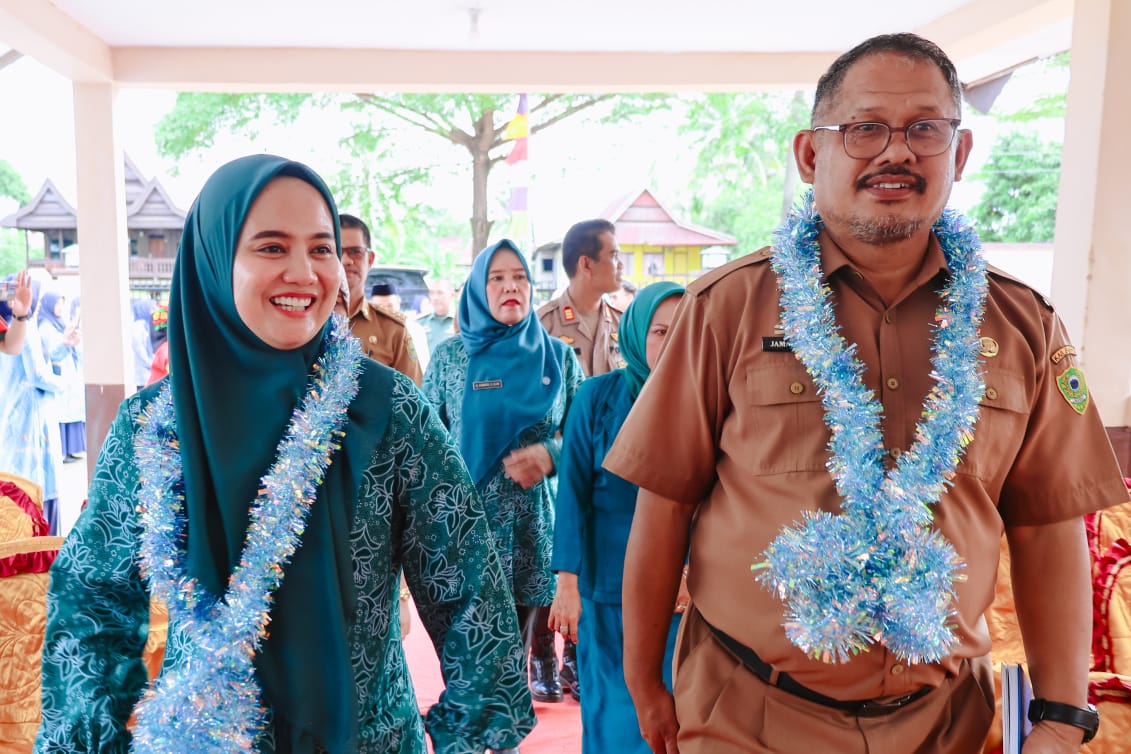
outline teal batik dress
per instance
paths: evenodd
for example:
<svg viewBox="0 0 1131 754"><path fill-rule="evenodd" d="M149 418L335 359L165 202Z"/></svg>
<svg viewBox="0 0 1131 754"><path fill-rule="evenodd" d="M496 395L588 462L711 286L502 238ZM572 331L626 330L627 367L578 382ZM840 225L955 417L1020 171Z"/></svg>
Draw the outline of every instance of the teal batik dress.
<svg viewBox="0 0 1131 754"><path fill-rule="evenodd" d="M396 374L389 427L375 449L361 485L351 535L357 607L348 637L359 709L359 754L425 754L425 725L438 754L482 754L485 748L514 747L532 728L535 722L513 607L481 505L459 455L431 407L406 377ZM146 640L149 597L138 568L140 530L133 439L147 391L125 401L104 443L91 485L89 502L52 566L43 667L43 716L36 752L127 752L131 742L125 723L147 680L141 654ZM436 647L447 688L422 720L397 631L398 582L402 565L424 626ZM164 666L176 663L185 637L171 624ZM274 751L270 731L259 741L260 752Z"/></svg>
<svg viewBox="0 0 1131 754"><path fill-rule="evenodd" d="M481 494L503 570L511 586L515 602L520 605L538 606L551 605L556 588L556 578L550 567L553 546L556 476L549 477L526 491L505 476L501 465L481 488ZM422 386L425 395L439 411L441 419L454 437L459 439L462 427L461 410L469 360L465 346L458 336L441 343L433 353ZM566 412L584 378L580 364L572 350L561 346L558 350L561 367L561 388L548 413L535 425L524 430L515 448L541 443L546 445L557 469L561 448L560 432ZM500 396L500 411L506 411L506 394Z"/></svg>

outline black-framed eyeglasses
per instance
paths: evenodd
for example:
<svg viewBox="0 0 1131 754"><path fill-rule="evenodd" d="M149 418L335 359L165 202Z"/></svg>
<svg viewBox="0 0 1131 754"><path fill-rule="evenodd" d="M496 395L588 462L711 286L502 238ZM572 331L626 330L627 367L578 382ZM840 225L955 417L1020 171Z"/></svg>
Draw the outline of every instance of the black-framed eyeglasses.
<svg viewBox="0 0 1131 754"><path fill-rule="evenodd" d="M344 255L356 260L361 258L370 251L367 247L354 246L349 247L343 247L342 251Z"/></svg>
<svg viewBox="0 0 1131 754"><path fill-rule="evenodd" d="M842 135L845 152L854 159L872 159L883 153L890 144L893 132L903 132L908 149L919 157L932 157L943 153L949 148L960 124L960 119L933 118L917 120L900 129L881 122L860 122L834 125L814 126L811 130L816 131L820 130L839 131Z"/></svg>

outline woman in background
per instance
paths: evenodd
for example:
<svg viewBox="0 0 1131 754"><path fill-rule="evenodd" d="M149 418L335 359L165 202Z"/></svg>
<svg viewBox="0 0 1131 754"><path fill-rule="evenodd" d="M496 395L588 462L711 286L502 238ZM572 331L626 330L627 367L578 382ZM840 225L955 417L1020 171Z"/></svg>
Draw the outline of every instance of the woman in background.
<svg viewBox="0 0 1131 754"><path fill-rule="evenodd" d="M80 460L85 454L86 447L85 426L85 385L83 373L81 334L78 319L69 317L70 306L62 293L48 291L43 294L38 313L38 327L45 355L54 373L59 379L62 389L55 397L54 403L59 425L62 459L64 463Z"/></svg>
<svg viewBox="0 0 1131 754"><path fill-rule="evenodd" d="M672 282L659 282L643 288L626 310L619 324L619 345L627 366L589 379L581 386L566 422L561 459L552 566L559 578L550 616L550 628L577 642L579 679L586 692L581 704L583 754L623 753L650 754L650 748L641 736L635 710L623 676L623 624L621 598L624 558L639 487L603 469L602 462L657 359L683 289ZM670 624L665 661L665 682L671 687L672 653L681 615L688 603L685 574Z"/></svg>
<svg viewBox="0 0 1131 754"><path fill-rule="evenodd" d="M475 259L459 305L458 336L439 343L421 387L457 441L487 511L495 545L513 595L527 642L536 607L552 603L555 585L550 566L554 521L555 471L561 446L560 431L564 416L584 376L573 350L546 332L531 309L532 286L527 262L512 241L504 240L482 251Z"/></svg>
<svg viewBox="0 0 1131 754"><path fill-rule="evenodd" d="M43 488L44 515L49 524L49 534L56 535L59 530L59 481L62 471L62 453L59 430L59 421L54 398L63 388L62 382L52 369L44 354L37 318L40 303L40 284L32 280L30 307L26 316L23 346L16 355L0 354L0 396L4 397L0 414L0 470L26 478ZM13 314L8 302L0 301L0 316L9 321Z"/></svg>

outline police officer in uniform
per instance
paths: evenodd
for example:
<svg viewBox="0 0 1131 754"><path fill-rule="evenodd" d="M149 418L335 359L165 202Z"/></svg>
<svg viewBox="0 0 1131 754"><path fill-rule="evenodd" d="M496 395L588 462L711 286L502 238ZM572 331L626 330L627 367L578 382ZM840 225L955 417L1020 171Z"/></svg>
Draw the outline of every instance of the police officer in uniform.
<svg viewBox="0 0 1131 754"><path fill-rule="evenodd" d="M623 267L616 242L614 225L607 220L595 219L577 223L567 231L562 244L562 260L570 283L562 295L548 302L539 309L538 316L546 330L572 348L577 356L587 377L603 374L624 366L618 343L618 330L621 313L604 299L604 295L620 289ZM557 669L552 632L548 628L549 608L543 608L536 625L537 632L532 647L531 670L531 691L535 699L549 701L560 697L564 686L576 700L581 700L576 666L575 645L566 639L560 675Z"/></svg>
<svg viewBox="0 0 1131 754"><path fill-rule="evenodd" d="M342 261L350 291L350 309L349 320L352 333L361 341L363 351L371 358L404 374L419 386L422 380L422 371L404 320L391 313L370 305L365 296L365 280L376 254L371 248L370 230L361 219L343 212L340 216L342 249Z"/></svg>

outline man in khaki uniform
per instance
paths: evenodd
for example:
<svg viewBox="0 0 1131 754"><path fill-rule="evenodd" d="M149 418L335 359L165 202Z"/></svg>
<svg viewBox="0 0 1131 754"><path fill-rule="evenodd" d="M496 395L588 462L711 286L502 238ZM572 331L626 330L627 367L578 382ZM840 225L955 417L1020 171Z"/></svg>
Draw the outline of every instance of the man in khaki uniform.
<svg viewBox="0 0 1131 754"><path fill-rule="evenodd" d="M352 333L361 341L363 351L371 358L406 375L418 386L422 383L422 371L403 319L370 305L366 299L365 282L367 274L375 258L375 253L371 248L371 236L368 226L356 216L343 213L340 217L342 246L342 263L350 289L350 310L349 321Z"/></svg>
<svg viewBox="0 0 1131 754"><path fill-rule="evenodd" d="M1013 591L1035 695L1045 701L1024 751L1074 752L1098 722L1087 702L1091 617L1089 562L1082 514L1126 501L1127 493L1099 416L1061 322L1041 295L998 271L950 261L978 256L977 242L958 234L948 217L934 229L973 144L970 132L958 129L961 91L953 64L939 48L914 34L874 37L838 59L818 83L810 128L794 137L799 175L813 186L814 207L792 217L774 249L755 253L710 273L689 286L655 368L605 461L605 468L641 486L627 553L624 581L625 675L645 738L656 754L720 754L827 751L842 754L980 752L995 711L985 611L993 598L1001 533L1011 545ZM868 591L838 591L844 580L811 578L803 586L827 587L815 613L799 613L751 570L786 531L798 538L797 574L844 543L863 542L840 561L905 575L926 550L916 544L890 565L866 556L885 553L885 541L821 535L804 522L838 520L867 533L854 512L860 504L886 503L866 525L885 527L928 506L935 528L964 565L947 587L927 587L953 615L902 632L916 642L949 625L954 637L928 661L889 645L892 633L863 633L862 650L836 661L827 643L805 645L800 629L847 624L860 613L840 608ZM687 551L690 596L676 652L673 696L663 685L661 667L666 631ZM871 392L860 401L876 418L861 423L878 436L869 453L843 454L858 405L821 399L846 387ZM911 501L868 481L922 466L927 458L941 460L922 483L902 475L916 494ZM984 282L984 314L947 320L943 288L978 299ZM934 443L922 441L918 424L932 430L960 413L976 418L971 435L959 430ZM864 366L859 375L833 369L834 341ZM931 375L934 358L944 358L939 374L973 374L974 390ZM831 304L836 327L812 313L815 298ZM954 325L966 335L952 347L942 333ZM886 590L907 586L894 579L877 582Z"/></svg>
<svg viewBox="0 0 1131 754"><path fill-rule="evenodd" d="M607 373L623 366L617 339L621 312L604 300L604 294L619 290L623 268L616 243L614 224L599 219L580 222L571 227L564 237L562 245L562 262L570 283L563 294L538 308L538 317L547 331L571 347L579 360L587 377Z"/></svg>
<svg viewBox="0 0 1131 754"><path fill-rule="evenodd" d="M587 377L604 374L624 366L618 343L618 330L621 313L604 299L605 294L619 290L623 268L615 238L615 226L607 220L596 219L577 223L567 231L562 244L562 262L570 283L562 294L539 308L538 317L545 329L574 350ZM554 648L554 637L548 626L550 607L542 607L536 620L536 634L532 646L531 691L536 701L560 700L563 686L575 699L580 701L580 687L576 666L576 649L572 641L565 639L562 666L559 674Z"/></svg>

